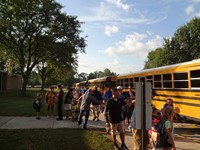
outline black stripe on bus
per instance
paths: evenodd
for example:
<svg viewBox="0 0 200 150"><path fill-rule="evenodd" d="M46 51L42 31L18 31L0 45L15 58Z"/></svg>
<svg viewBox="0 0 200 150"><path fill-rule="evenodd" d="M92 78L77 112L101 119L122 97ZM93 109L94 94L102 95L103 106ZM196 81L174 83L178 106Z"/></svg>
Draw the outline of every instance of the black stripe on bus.
<svg viewBox="0 0 200 150"><path fill-rule="evenodd" d="M177 88L172 89L160 88L156 88L152 90L157 91L170 91L183 92L200 92L200 89L181 89L179 88L175 89Z"/></svg>
<svg viewBox="0 0 200 150"><path fill-rule="evenodd" d="M200 100L200 97L184 96L180 96L168 95L161 94L157 94L156 96L160 96L170 98L168 97L173 98L178 98L182 99L195 100Z"/></svg>
<svg viewBox="0 0 200 150"><path fill-rule="evenodd" d="M175 101L172 103L177 104L181 104L191 106L200 107L200 104L189 103L183 102L179 102ZM157 99L153 99L153 101L157 101L166 102L166 100Z"/></svg>

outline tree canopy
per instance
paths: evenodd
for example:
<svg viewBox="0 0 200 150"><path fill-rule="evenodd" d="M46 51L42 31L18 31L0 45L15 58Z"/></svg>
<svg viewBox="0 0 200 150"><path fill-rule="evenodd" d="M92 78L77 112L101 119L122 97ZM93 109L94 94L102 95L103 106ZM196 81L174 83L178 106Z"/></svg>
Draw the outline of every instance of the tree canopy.
<svg viewBox="0 0 200 150"><path fill-rule="evenodd" d="M186 24L177 29L177 31L175 32L173 37L164 38L163 48L159 48L154 51L149 52L147 59L148 59L145 63L144 69L145 68L151 68L168 65L184 62L189 61L200 58L200 18L194 18Z"/></svg>
<svg viewBox="0 0 200 150"><path fill-rule="evenodd" d="M65 73L68 68L76 70L77 64L78 52L85 52L86 43L85 38L80 36L81 30L80 31L81 24L75 16L70 16L66 14L61 12L62 6L54 0L34 0L30 1L22 0L4 0L0 2L1 9L0 10L0 46L4 51L3 55L7 58L7 61L12 60L13 65L18 66L23 79L22 95L26 94L26 88L27 82L32 70L38 65L42 62L50 62L57 68L57 72Z"/></svg>

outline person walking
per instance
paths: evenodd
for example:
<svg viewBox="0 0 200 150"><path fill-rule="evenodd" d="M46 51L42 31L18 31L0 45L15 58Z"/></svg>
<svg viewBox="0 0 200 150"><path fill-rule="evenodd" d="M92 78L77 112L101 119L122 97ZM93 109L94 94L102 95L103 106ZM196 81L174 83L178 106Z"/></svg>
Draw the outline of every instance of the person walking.
<svg viewBox="0 0 200 150"><path fill-rule="evenodd" d="M115 88L112 93L112 98L108 100L106 105L105 112L106 118L109 119L105 121L108 122L111 124L111 133L113 141L115 148L119 149L119 147L117 143L116 136L116 134L117 130L120 134L121 146L122 149L128 150L127 146L125 144L125 129L123 120L122 111L122 105L119 98L118 99L119 95L118 90Z"/></svg>
<svg viewBox="0 0 200 150"><path fill-rule="evenodd" d="M91 95L93 94L93 90L91 88L90 90L89 88L88 93L83 94L80 98L82 98L80 109L80 113L78 119L77 125L80 125L82 124L82 130L83 129L87 129L87 124L89 116L90 108L91 103L93 102L98 103L102 103L98 101ZM82 120L83 114L85 117L83 124L82 123Z"/></svg>
<svg viewBox="0 0 200 150"><path fill-rule="evenodd" d="M58 85L57 88L58 88L57 99L57 108L58 118L55 119L57 120L63 120L62 108L62 104L64 93L61 85Z"/></svg>
<svg viewBox="0 0 200 150"><path fill-rule="evenodd" d="M99 120L100 108L100 104L98 103L92 102L92 111L94 116L93 120L93 122L96 118L98 122ZM94 87L93 94L92 95L96 100L100 101L104 100L102 98L102 95L100 91L98 91L98 89L95 85Z"/></svg>

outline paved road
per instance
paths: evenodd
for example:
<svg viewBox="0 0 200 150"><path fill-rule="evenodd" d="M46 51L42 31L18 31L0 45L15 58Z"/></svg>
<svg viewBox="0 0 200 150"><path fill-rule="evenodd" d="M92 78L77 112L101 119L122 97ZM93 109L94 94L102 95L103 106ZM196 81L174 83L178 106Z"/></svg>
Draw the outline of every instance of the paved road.
<svg viewBox="0 0 200 150"><path fill-rule="evenodd" d="M36 120L35 117L0 117L0 129L21 129L40 128L80 128L80 126L77 126L76 122L70 121L72 120L67 120L57 121L54 116L49 118L45 117L42 117L41 120ZM183 125L183 124L175 124L176 131L178 128L179 130L179 126L184 125L183 126L179 132L179 133L175 135L175 142L177 149L178 150L200 150L200 140L199 128L194 128L199 131L195 133L198 133L196 134L195 135L193 128L191 133L191 129L189 127L191 125L187 124ZM88 129L97 129L103 131L105 131L105 122L101 116L101 121L97 122L98 121L92 121L92 119L90 116L88 123ZM132 150L134 146L133 143L132 134L126 128L126 143L130 150ZM118 135L117 137L120 142ZM187 138L183 137L186 136ZM192 139L193 136L194 139Z"/></svg>

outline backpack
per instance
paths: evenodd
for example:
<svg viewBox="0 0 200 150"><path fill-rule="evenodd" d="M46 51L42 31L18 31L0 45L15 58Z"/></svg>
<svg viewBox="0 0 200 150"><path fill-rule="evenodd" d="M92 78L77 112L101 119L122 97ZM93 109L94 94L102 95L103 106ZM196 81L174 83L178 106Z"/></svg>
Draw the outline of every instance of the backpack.
<svg viewBox="0 0 200 150"><path fill-rule="evenodd" d="M37 107L36 100L34 100L32 105L34 109L37 109L38 105Z"/></svg>
<svg viewBox="0 0 200 150"><path fill-rule="evenodd" d="M37 99L36 98L33 102L33 107L34 109L38 109L42 108L42 103Z"/></svg>
<svg viewBox="0 0 200 150"><path fill-rule="evenodd" d="M156 148L160 148L164 147L165 143L166 144L168 137L168 135L165 130L166 130L165 127L165 125L166 119L161 119L155 126L155 128L157 131L159 135L158 141L156 143Z"/></svg>

